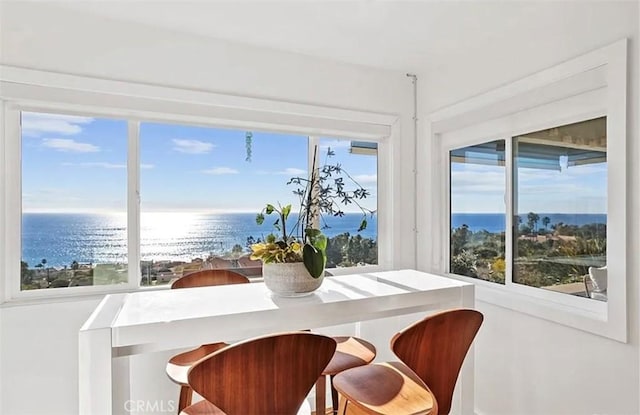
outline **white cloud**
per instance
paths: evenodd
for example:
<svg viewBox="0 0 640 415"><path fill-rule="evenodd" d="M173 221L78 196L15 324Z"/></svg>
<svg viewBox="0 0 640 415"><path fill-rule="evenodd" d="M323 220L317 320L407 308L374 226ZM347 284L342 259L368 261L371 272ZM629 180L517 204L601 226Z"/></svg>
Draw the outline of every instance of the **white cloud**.
<svg viewBox="0 0 640 415"><path fill-rule="evenodd" d="M377 174L362 174L358 175L354 175L353 177L355 181L362 185L365 184L369 184L376 183L377 181Z"/></svg>
<svg viewBox="0 0 640 415"><path fill-rule="evenodd" d="M72 139L48 138L50 139L43 139L42 144L45 147L51 148L58 151L67 152L87 153L92 152L99 152L100 148L92 144L88 143L79 142Z"/></svg>
<svg viewBox="0 0 640 415"><path fill-rule="evenodd" d="M185 139L173 139L174 146L173 149L178 152L190 154L203 154L210 153L215 146L214 144L197 140Z"/></svg>
<svg viewBox="0 0 640 415"><path fill-rule="evenodd" d="M504 172L496 171L491 171L484 169L466 169L464 170L452 171L451 176L451 189L453 193L458 193L462 194L467 193L505 193L506 184Z"/></svg>
<svg viewBox="0 0 640 415"><path fill-rule="evenodd" d="M78 163L64 162L60 164L63 166L68 166L91 167L96 167L110 169L126 169L126 164L113 163L107 162L86 162ZM140 167L142 169L150 169L154 168L154 165L150 164L141 164Z"/></svg>
<svg viewBox="0 0 640 415"><path fill-rule="evenodd" d="M62 163L62 165L69 166L92 167L96 167L110 169L124 169L126 168L126 164L120 164L105 162L85 162L81 163Z"/></svg>
<svg viewBox="0 0 640 415"><path fill-rule="evenodd" d="M53 133L63 135L72 135L80 133L83 125L92 123L94 119L90 117L40 113L22 112L22 132L23 136L38 137L48 133Z"/></svg>
<svg viewBox="0 0 640 415"><path fill-rule="evenodd" d="M213 175L222 175L237 174L240 172L237 170L232 168L226 167L217 167L209 169L205 170L202 170L202 173Z"/></svg>
<svg viewBox="0 0 640 415"><path fill-rule="evenodd" d="M329 148L335 149L338 148L350 148L351 146L351 141L349 140L323 140L323 144L318 147L325 152Z"/></svg>
<svg viewBox="0 0 640 415"><path fill-rule="evenodd" d="M295 176L300 175L306 175L306 170L296 168L288 167L290 168L285 168L284 170L276 172L273 174L286 175L291 175Z"/></svg>

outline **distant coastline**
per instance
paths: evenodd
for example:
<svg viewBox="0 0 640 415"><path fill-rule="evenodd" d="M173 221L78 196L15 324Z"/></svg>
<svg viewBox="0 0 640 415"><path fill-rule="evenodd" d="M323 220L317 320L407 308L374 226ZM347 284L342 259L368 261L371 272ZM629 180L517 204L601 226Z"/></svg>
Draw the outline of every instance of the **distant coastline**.
<svg viewBox="0 0 640 415"><path fill-rule="evenodd" d="M453 213L451 220L451 229L460 228L464 223L468 226L470 231L475 232L484 230L491 233L497 233L504 232L506 224L505 219L505 214L495 213ZM538 213L540 218L547 217L550 219L549 227L559 223L570 225L582 226L587 224L598 223L606 224L607 214L595 214L579 213L575 214L567 213ZM527 223L527 213L518 215L522 218L522 223Z"/></svg>

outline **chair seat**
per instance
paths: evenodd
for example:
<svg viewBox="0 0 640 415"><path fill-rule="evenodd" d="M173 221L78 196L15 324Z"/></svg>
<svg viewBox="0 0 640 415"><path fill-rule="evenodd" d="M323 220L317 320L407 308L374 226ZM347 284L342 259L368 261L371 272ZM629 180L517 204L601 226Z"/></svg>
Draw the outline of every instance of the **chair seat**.
<svg viewBox="0 0 640 415"><path fill-rule="evenodd" d="M214 405L204 399L186 408L180 412L180 415L227 415L227 414ZM308 402L306 400L302 403L301 407L297 413L297 415L311 415L311 408Z"/></svg>
<svg viewBox="0 0 640 415"><path fill-rule="evenodd" d="M188 386L187 375L188 371L193 364L202 358L218 350L228 346L228 344L223 342L215 343L203 345L197 348L175 355L169 360L166 366L166 372L169 378L174 382L183 386Z"/></svg>
<svg viewBox="0 0 640 415"><path fill-rule="evenodd" d="M384 362L350 369L336 375L334 379L334 386L348 401L348 405L355 405L361 411L354 411L361 413L395 415L412 414L436 415L438 410L436 399L428 388L413 371L401 362Z"/></svg>
<svg viewBox="0 0 640 415"><path fill-rule="evenodd" d="M211 403L205 400L201 400L201 401L189 406L179 413L181 415L226 415L223 411Z"/></svg>
<svg viewBox="0 0 640 415"><path fill-rule="evenodd" d="M336 352L323 372L323 375L334 375L345 370L368 364L376 357L376 349L374 345L362 339L349 336L342 336L333 338L337 343Z"/></svg>

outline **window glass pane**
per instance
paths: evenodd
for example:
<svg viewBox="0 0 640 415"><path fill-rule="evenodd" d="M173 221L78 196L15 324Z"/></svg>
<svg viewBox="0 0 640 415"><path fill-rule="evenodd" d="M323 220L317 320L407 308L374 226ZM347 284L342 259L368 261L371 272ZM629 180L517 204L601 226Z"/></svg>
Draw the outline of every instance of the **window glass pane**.
<svg viewBox="0 0 640 415"><path fill-rule="evenodd" d="M606 301L606 234L607 204L606 117L526 134L514 138L514 208L517 213L514 236L514 282L564 293L589 297Z"/></svg>
<svg viewBox="0 0 640 415"><path fill-rule="evenodd" d="M68 115L22 112L22 246L21 290L123 283L127 281L127 238L126 199L127 121Z"/></svg>
<svg viewBox="0 0 640 415"><path fill-rule="evenodd" d="M152 123L142 123L140 133L141 175L141 285L167 284L172 280L192 271L211 268L233 268L250 276L260 273L261 262L249 260L250 241L262 240L274 230L269 216L263 225L256 224L256 215L269 203L293 206L290 221L294 223L299 204L291 186L286 183L294 176L307 177L308 161L308 137L205 127ZM247 144L250 140L251 156L248 161Z"/></svg>
<svg viewBox="0 0 640 415"><path fill-rule="evenodd" d="M321 180L324 176L323 187L332 189L330 193L331 197L322 201L332 203L333 212L323 212L320 225L324 234L329 238L327 248L327 268L378 264L377 232L377 144L373 142L365 142L322 138L319 143L318 162Z"/></svg>
<svg viewBox="0 0 640 415"><path fill-rule="evenodd" d="M506 225L505 214L506 210L505 201L505 140L498 140L450 151L450 163L451 193L450 197L451 209L450 224L451 228L450 247L450 272L457 274L499 283L505 283L505 235Z"/></svg>

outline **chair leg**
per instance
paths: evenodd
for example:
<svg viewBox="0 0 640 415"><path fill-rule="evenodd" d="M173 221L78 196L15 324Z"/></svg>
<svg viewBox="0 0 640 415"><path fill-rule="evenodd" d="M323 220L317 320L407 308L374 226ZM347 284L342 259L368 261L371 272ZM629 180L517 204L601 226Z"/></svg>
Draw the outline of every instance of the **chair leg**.
<svg viewBox="0 0 640 415"><path fill-rule="evenodd" d="M338 413L339 402L338 401L338 393L336 389L335 389L333 385L333 381L334 375L330 375L330 383L332 402L332 411L333 415L337 415Z"/></svg>
<svg viewBox="0 0 640 415"><path fill-rule="evenodd" d="M347 398L341 395L339 398L339 405L337 411L337 415L346 415L347 405Z"/></svg>
<svg viewBox="0 0 640 415"><path fill-rule="evenodd" d="M316 383L315 391L316 397L316 406L315 415L325 415L326 411L326 375L321 375L318 379Z"/></svg>
<svg viewBox="0 0 640 415"><path fill-rule="evenodd" d="M192 389L188 386L181 386L180 390L178 408L177 413L180 414L186 407L191 405L192 399Z"/></svg>

